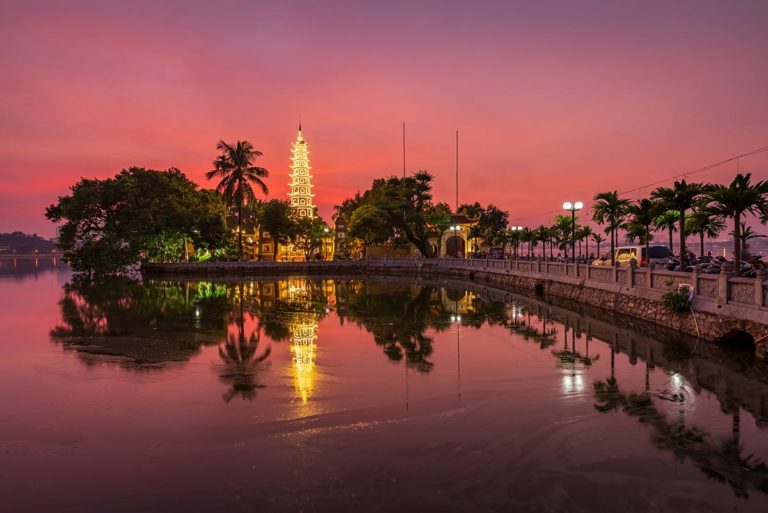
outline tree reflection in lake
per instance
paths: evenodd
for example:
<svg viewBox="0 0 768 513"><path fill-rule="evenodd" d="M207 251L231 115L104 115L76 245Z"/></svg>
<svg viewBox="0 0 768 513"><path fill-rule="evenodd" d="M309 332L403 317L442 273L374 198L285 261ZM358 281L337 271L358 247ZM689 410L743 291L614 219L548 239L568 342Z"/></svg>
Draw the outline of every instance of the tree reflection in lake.
<svg viewBox="0 0 768 513"><path fill-rule="evenodd" d="M226 335L228 305L226 299L226 287L210 283L182 283L168 282L144 283L125 278L114 277L97 281L77 279L65 284L60 302L62 324L51 330L51 338L66 349L75 350L80 358L87 364L109 361L127 368L138 369L161 368L168 363L185 361L198 352L201 345L214 344Z"/></svg>
<svg viewBox="0 0 768 513"><path fill-rule="evenodd" d="M350 321L367 330L389 360L428 375L435 367L437 345L443 332L455 329L457 358L462 358L458 334L465 335L464 328L500 327L510 333L509 343L528 339L553 356L555 366L563 370L563 390L585 392L588 375L601 367L601 351L610 377L593 385L598 412L622 411L653 429L653 444L696 466L709 477L729 484L738 496L747 496L753 489L768 493L768 470L762 460L745 455L741 442L741 409L751 413L759 427L765 425L768 390L764 371L753 361L740 360L711 345L700 345L695 355L685 343L665 339L661 333L646 334L639 326L629 330L613 319L601 320L599 311L588 315L530 298L506 295L503 301L495 300L488 290L472 291L427 284L418 286L402 281L349 280L337 281L293 277L273 280L197 281L136 281L114 277L100 282L77 279L65 285L60 303L61 323L50 332L52 338L87 364L108 362L125 369L165 369L169 363L186 362L204 346L215 346L213 371L226 388L221 397L228 403L238 398L251 400L276 377L268 370L278 343L287 342L290 350L290 371L296 398L305 404L317 395L318 335L322 320L333 310L341 323ZM651 371L658 365L673 376L684 376L694 390L706 390L717 396L722 412L731 419L732 435L721 441L700 428L686 426L686 409L681 406L677 418L670 420L651 390ZM616 363L617 356L623 354L630 366L645 361L644 392L627 392L618 387L627 366Z"/></svg>
<svg viewBox="0 0 768 513"><path fill-rule="evenodd" d="M650 393L646 392L639 393L622 391L615 378L599 381L594 384L594 391L597 402L594 408L603 413L620 410L653 429L652 440L659 449L671 451L681 463L689 460L710 479L729 484L737 496L747 498L750 490L756 490L768 494L768 466L761 460L752 455L743 455L743 447L739 442L738 433L735 429L731 437L718 440L698 427L686 427L683 418L675 422L669 420L666 415L657 408Z"/></svg>
<svg viewBox="0 0 768 513"><path fill-rule="evenodd" d="M339 314L341 319L348 318L371 333L376 344L382 347L385 354L391 361L401 361L404 357L407 366L412 367L423 373L429 373L434 364L428 359L433 351L433 338L425 334L429 327L437 331L445 330L450 324L449 314L436 295L436 289L432 287L388 286L384 287L374 284L364 284L362 288L353 283L348 286L337 287L337 294L345 306L345 315Z"/></svg>
<svg viewBox="0 0 768 513"><path fill-rule="evenodd" d="M267 346L263 351L259 352L259 346L261 339L261 328L260 323L246 335L245 321L246 309L246 299L244 283L237 284L235 297L237 314L234 323L236 327L236 333L228 333L226 341L219 345L218 353L222 361L219 370L219 378L226 383L231 383L229 390L223 394L224 402L230 402L236 395L249 400L255 398L257 389L265 387L256 380L257 373L269 367L267 360L271 353L271 346ZM255 305L251 301L249 310L249 314L253 320L253 309Z"/></svg>

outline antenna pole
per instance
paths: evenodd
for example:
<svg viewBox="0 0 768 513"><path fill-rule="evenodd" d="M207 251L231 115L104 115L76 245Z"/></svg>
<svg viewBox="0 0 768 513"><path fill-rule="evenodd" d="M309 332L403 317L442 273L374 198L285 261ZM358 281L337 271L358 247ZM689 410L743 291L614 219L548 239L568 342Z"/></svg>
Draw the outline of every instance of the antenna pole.
<svg viewBox="0 0 768 513"><path fill-rule="evenodd" d="M405 122L403 122L403 178L405 178L406 174L406 135Z"/></svg>
<svg viewBox="0 0 768 513"><path fill-rule="evenodd" d="M456 212L458 212L459 202L459 133L457 129L456 134L456 175L455 179L456 183L455 200L455 206Z"/></svg>

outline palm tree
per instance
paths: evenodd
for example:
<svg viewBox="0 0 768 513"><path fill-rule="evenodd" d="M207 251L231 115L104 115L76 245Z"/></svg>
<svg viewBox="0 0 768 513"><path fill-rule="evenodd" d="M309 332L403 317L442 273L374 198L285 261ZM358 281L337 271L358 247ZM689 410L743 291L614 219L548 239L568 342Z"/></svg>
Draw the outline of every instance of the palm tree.
<svg viewBox="0 0 768 513"><path fill-rule="evenodd" d="M579 239L580 249L581 254L581 241L583 240L585 244L585 249L584 254L587 258L589 254L589 239L594 233L591 227L586 225L579 228L577 235Z"/></svg>
<svg viewBox="0 0 768 513"><path fill-rule="evenodd" d="M680 213L674 210L668 210L657 216L654 222L656 231L667 229L669 233L669 246L670 252L673 252L673 234L676 229L676 224L679 222Z"/></svg>
<svg viewBox="0 0 768 513"><path fill-rule="evenodd" d="M707 190L708 186L697 183L688 183L684 180L679 181L675 181L672 188L660 187L651 193L651 198L657 200L663 208L670 210L676 210L680 213L679 220L680 246L680 264L681 270L685 270L687 266L688 261L686 249L686 238L688 234L685 229L686 211L691 210Z"/></svg>
<svg viewBox="0 0 768 513"><path fill-rule="evenodd" d="M600 244L605 241L604 237L597 232L593 232L591 236L592 240L597 244L597 255L599 259L600 257Z"/></svg>
<svg viewBox="0 0 768 513"><path fill-rule="evenodd" d="M549 234L547 227L542 224L535 230L537 239L542 243L542 253L544 258L546 258L546 246L550 239Z"/></svg>
<svg viewBox="0 0 768 513"><path fill-rule="evenodd" d="M742 255L744 253L748 245L748 241L755 238L761 237L761 235L754 231L751 227L746 225L746 224L743 220L741 223L740 238L742 251Z"/></svg>
<svg viewBox="0 0 768 513"><path fill-rule="evenodd" d="M242 260L242 217L243 209L246 205L254 202L256 198L251 183L255 184L260 188L264 195L268 195L268 189L262 178L268 177L268 172L265 168L253 166L253 161L258 157L262 156L262 152L255 150L252 144L247 141L237 141L233 146L220 139L216 148L222 153L213 163L214 169L206 173L206 177L210 180L217 176L222 178L215 189L222 194L229 205L236 207L238 212L238 260Z"/></svg>
<svg viewBox="0 0 768 513"><path fill-rule="evenodd" d="M716 238L725 228L725 223L717 217L713 215L701 207L692 213L686 224L686 229L692 234L698 234L700 241L700 253L703 258L704 255L704 244L705 238Z"/></svg>
<svg viewBox="0 0 768 513"><path fill-rule="evenodd" d="M611 254L611 265L614 265L615 261L616 231L622 224L626 211L630 204L629 200L621 199L617 191L597 193L593 198L595 202L593 206L593 220L601 225L607 224L606 232L610 234Z"/></svg>
<svg viewBox="0 0 768 513"><path fill-rule="evenodd" d="M473 241L474 252L472 253L477 253L477 239L482 238L484 233L482 228L479 224L475 224L470 227L467 234L468 238Z"/></svg>
<svg viewBox="0 0 768 513"><path fill-rule="evenodd" d="M646 262L650 261L650 254L649 247L652 236L650 232L650 228L654 223L658 216L659 206L658 204L649 199L645 199L639 200L628 208L628 213L630 217L630 223L637 227L641 228L640 235L640 239L645 243L645 254ZM627 230L630 232L633 230Z"/></svg>
<svg viewBox="0 0 768 513"><path fill-rule="evenodd" d="M558 248L564 250L565 261L568 262L568 246L571 239L571 234L573 225L573 221L570 216L558 215L555 218L555 223L552 228L555 233L557 234L555 238L559 244Z"/></svg>
<svg viewBox="0 0 768 513"><path fill-rule="evenodd" d="M764 215L768 209L768 181L763 181L751 184L751 172L744 175L739 173L728 186L718 185L711 188L707 194L707 207L710 212L722 220L731 217L734 221L733 237L734 243L734 270L738 274L741 262L741 224L742 218L745 214Z"/></svg>

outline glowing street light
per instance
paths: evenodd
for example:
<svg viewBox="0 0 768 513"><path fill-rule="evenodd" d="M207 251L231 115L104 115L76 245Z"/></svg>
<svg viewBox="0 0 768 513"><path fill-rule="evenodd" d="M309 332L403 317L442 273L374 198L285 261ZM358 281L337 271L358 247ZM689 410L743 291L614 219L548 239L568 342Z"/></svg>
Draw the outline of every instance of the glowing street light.
<svg viewBox="0 0 768 513"><path fill-rule="evenodd" d="M522 226L511 226L510 229L516 242L519 240L519 234L526 229ZM517 244L515 244L514 247L514 256L516 259L518 255L517 252Z"/></svg>
<svg viewBox="0 0 768 513"><path fill-rule="evenodd" d="M572 224L572 262L576 263L575 252L575 232L576 228L575 219L575 215L576 211L581 210L584 206L581 201L577 201L573 203L569 201L563 202L563 209L571 212Z"/></svg>

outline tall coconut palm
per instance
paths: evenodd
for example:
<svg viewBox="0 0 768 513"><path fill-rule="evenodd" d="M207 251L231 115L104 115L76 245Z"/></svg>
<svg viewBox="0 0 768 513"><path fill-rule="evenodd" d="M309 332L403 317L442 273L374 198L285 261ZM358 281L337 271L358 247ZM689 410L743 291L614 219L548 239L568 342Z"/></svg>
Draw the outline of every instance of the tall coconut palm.
<svg viewBox="0 0 768 513"><path fill-rule="evenodd" d="M687 183L685 179L680 181L675 181L671 188L661 187L651 193L651 198L657 200L662 207L668 210L677 210L680 214L679 218L680 250L680 265L682 270L686 269L688 262L686 247L686 238L688 234L685 229L686 213L694 207L707 190L707 186L697 183Z"/></svg>
<svg viewBox="0 0 768 513"><path fill-rule="evenodd" d="M651 232L651 227L658 216L660 207L659 204L649 199L645 198L637 201L628 208L628 212L632 224L641 228L641 240L645 245L646 262L649 262L650 254L649 248L652 237Z"/></svg>
<svg viewBox="0 0 768 513"><path fill-rule="evenodd" d="M557 235L555 237L559 245L558 248L564 250L565 261L568 262L568 246L572 238L573 220L571 216L557 215L555 218L555 224L551 227Z"/></svg>
<svg viewBox="0 0 768 513"><path fill-rule="evenodd" d="M546 252L547 244L550 240L548 228L542 224L535 231L538 241L542 242L542 254L545 259L546 257Z"/></svg>
<svg viewBox="0 0 768 513"><path fill-rule="evenodd" d="M210 180L217 176L222 177L216 188L218 192L222 193L228 204L237 208L238 216L238 260L242 260L242 216L244 207L256 200L252 184L258 185L264 195L268 195L268 188L262 179L268 176L267 169L252 165L255 159L262 156L262 152L255 150L252 144L247 141L238 141L233 145L220 140L217 145L217 149L222 153L213 163L214 169L206 173L206 177Z"/></svg>
<svg viewBox="0 0 768 513"><path fill-rule="evenodd" d="M768 181L763 181L751 184L751 173L738 174L728 186L718 185L711 188L707 194L707 207L709 211L723 220L733 218L734 262L734 269L737 274L740 270L741 258L741 222L743 217L748 214L759 215L764 215L768 209Z"/></svg>
<svg viewBox="0 0 768 513"><path fill-rule="evenodd" d="M674 210L667 210L657 216L654 222L656 232L657 231L664 230L668 230L669 236L669 246L670 252L673 252L673 234L676 230L676 226L679 220L680 215L678 211Z"/></svg>
<svg viewBox="0 0 768 513"><path fill-rule="evenodd" d="M585 243L584 254L587 258L589 254L589 242L590 238L594 233L591 227L586 225L579 228L577 235L579 239L580 249L581 254L581 245L582 239Z"/></svg>
<svg viewBox="0 0 768 513"><path fill-rule="evenodd" d="M606 233L610 234L611 256L611 265L615 264L615 248L617 239L616 232L621 225L626 214L626 211L630 204L629 200L620 198L617 191L597 193L593 199L595 202L592 209L594 221L601 225L606 224Z"/></svg>
<svg viewBox="0 0 768 513"><path fill-rule="evenodd" d="M725 228L725 223L720 219L709 212L702 208L697 208L689 217L686 223L686 229L692 234L697 234L700 239L700 255L704 257L704 248L705 238L716 238Z"/></svg>
<svg viewBox="0 0 768 513"><path fill-rule="evenodd" d="M742 252L742 256L746 250L748 246L748 241L762 236L756 232L749 226L743 221L741 223L740 237Z"/></svg>
<svg viewBox="0 0 768 513"><path fill-rule="evenodd" d="M592 240L596 243L597 247L597 257L600 258L600 244L605 241L604 237L597 232L593 232L591 236Z"/></svg>

